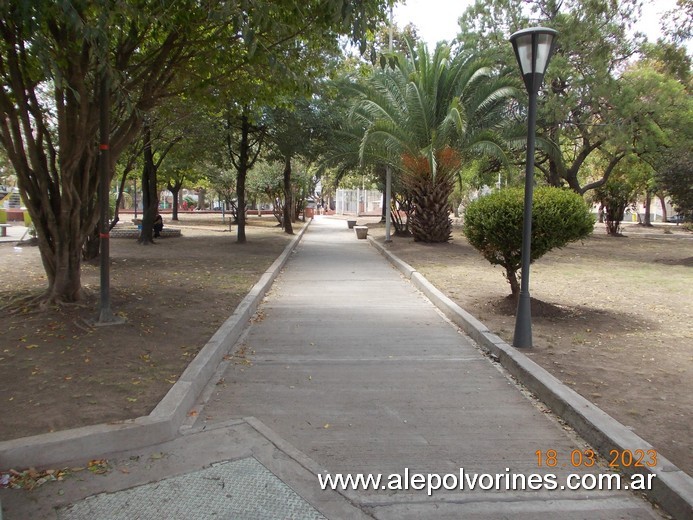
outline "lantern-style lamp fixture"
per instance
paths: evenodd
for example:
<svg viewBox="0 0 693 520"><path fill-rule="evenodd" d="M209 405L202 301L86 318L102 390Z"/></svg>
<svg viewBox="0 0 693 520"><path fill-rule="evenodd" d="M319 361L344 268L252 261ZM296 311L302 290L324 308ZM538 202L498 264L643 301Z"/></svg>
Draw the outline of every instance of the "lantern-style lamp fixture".
<svg viewBox="0 0 693 520"><path fill-rule="evenodd" d="M554 50L556 41L557 31L551 28L539 27L534 27L518 31L511 35L510 38L528 92L537 91L542 82L544 74Z"/></svg>

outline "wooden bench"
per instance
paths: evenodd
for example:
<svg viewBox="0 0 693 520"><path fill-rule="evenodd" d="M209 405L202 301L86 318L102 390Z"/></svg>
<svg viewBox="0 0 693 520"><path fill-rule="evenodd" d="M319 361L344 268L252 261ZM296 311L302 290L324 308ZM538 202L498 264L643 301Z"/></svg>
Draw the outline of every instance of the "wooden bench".
<svg viewBox="0 0 693 520"><path fill-rule="evenodd" d="M7 235L7 228L11 227L11 225L9 224L0 224L0 237L6 237Z"/></svg>

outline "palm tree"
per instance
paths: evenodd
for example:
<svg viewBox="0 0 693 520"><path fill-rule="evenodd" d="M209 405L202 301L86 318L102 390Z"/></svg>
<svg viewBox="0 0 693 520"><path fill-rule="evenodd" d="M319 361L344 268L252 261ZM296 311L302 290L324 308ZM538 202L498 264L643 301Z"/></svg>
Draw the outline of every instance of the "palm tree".
<svg viewBox="0 0 693 520"><path fill-rule="evenodd" d="M360 95L351 112L353 122L365 129L360 145L361 157L376 155L399 173L403 184L412 197L414 206L411 228L415 241L444 242L451 238L450 197L454 187L454 178L465 158L488 153L505 161L503 140L500 134L508 107L508 99L518 93L511 78L496 74L489 61L463 50L452 56L450 48L445 43L438 43L432 56L423 42L415 47L409 42L409 58L399 55L390 61L391 67L374 74L365 86L354 85Z"/></svg>

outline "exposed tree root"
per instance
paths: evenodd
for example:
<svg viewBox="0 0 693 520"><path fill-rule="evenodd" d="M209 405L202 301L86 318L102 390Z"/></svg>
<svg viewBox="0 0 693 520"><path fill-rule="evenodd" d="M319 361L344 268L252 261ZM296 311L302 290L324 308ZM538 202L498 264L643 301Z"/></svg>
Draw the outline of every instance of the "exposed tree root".
<svg viewBox="0 0 693 520"><path fill-rule="evenodd" d="M24 294L13 297L5 304L0 307L0 311L4 312L10 315L26 314L26 315L43 312L50 309L64 309L85 308L89 305L84 301L88 296L87 292L83 289L81 298L77 301L72 302L59 299L48 295L47 291L35 292L31 294Z"/></svg>

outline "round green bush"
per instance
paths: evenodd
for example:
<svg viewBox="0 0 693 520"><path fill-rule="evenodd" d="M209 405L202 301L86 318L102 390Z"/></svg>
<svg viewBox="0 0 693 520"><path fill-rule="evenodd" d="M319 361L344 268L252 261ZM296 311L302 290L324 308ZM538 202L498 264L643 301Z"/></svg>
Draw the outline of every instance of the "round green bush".
<svg viewBox="0 0 693 520"><path fill-rule="evenodd" d="M472 246L476 248L490 263L504 267L514 295L520 289L517 280L517 272L521 266L522 231L524 204L524 190L520 188L508 188L480 198L469 204L466 209L464 219L464 233ZM534 190L532 221L531 261L538 259L549 251L590 235L594 226L594 219L587 205L581 196L570 190L551 187L539 187Z"/></svg>

